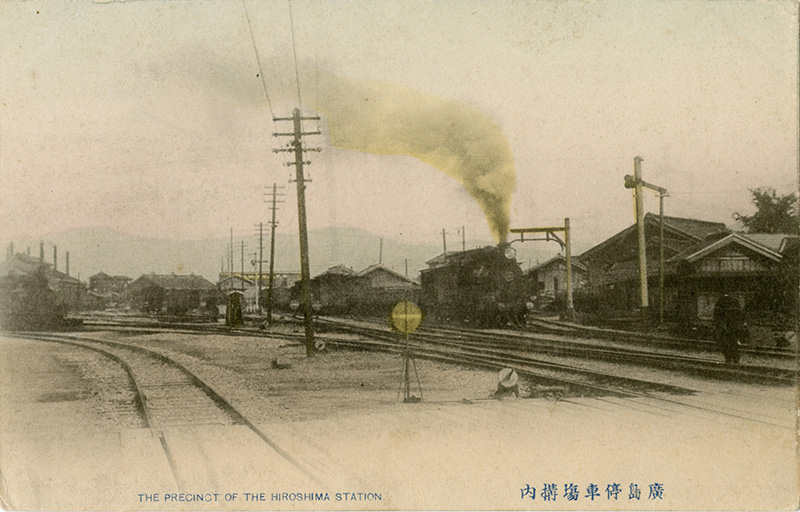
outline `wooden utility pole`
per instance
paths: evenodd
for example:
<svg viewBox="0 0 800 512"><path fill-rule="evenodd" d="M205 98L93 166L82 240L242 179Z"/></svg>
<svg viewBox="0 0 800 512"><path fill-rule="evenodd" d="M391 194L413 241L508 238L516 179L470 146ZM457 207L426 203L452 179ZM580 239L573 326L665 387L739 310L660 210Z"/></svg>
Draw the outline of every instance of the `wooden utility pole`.
<svg viewBox="0 0 800 512"><path fill-rule="evenodd" d="M638 156L634 158L634 176L626 175L624 179L625 187L633 190L635 201L635 214L637 229L639 265L640 293L641 299L642 320L647 325L650 319L648 293L645 228L643 206L643 188L647 188L658 192L660 201L659 207L660 213L659 232L660 230L659 265L659 321L663 324L664 316L664 220L663 200L667 195L667 189L646 182L642 179L641 170L642 158Z"/></svg>
<svg viewBox="0 0 800 512"><path fill-rule="evenodd" d="M314 346L310 286L310 269L308 249L308 241L305 196L305 180L303 170L303 164L310 163L303 160L304 152L302 140L302 136L320 134L320 132L302 132L302 120L319 120L319 117L301 117L299 108L295 108L291 118L274 118L275 121L293 121L293 133L276 133L275 136L292 136L291 150L295 155L295 162L287 164L296 166L296 175L300 252L301 274L301 299L304 318L306 345L306 356L313 356L315 350Z"/></svg>
<svg viewBox="0 0 800 512"><path fill-rule="evenodd" d="M260 315L261 309L261 305L260 301L261 295L262 278L263 253L263 223L259 223L259 245L258 268L257 285L256 306L256 310Z"/></svg>
<svg viewBox="0 0 800 512"><path fill-rule="evenodd" d="M640 284L640 301L642 320L646 324L649 318L649 303L647 278L646 245L643 204L643 193L641 181L641 162L644 160L638 156L634 160L634 176L635 214L637 229L638 257L638 268Z"/></svg>
<svg viewBox="0 0 800 512"><path fill-rule="evenodd" d="M444 228L442 229L443 247L443 253L446 259L447 253L446 236L446 232Z"/></svg>
<svg viewBox="0 0 800 512"><path fill-rule="evenodd" d="M465 252L466 250L465 237L465 226L462 226L461 230L462 238L462 252Z"/></svg>
<svg viewBox="0 0 800 512"><path fill-rule="evenodd" d="M279 196L277 189L278 189L277 185L274 182L271 195L271 229L270 252L269 261L270 265L268 281L266 308L266 323L271 325L272 317L272 297L274 278L274 266L275 244L275 229L277 225L276 221L277 197ZM283 196L286 194L279 194Z"/></svg>
<svg viewBox="0 0 800 512"><path fill-rule="evenodd" d="M664 266L664 198L666 194L666 191L659 194L659 324L663 324L664 320L665 303L664 282L664 275L665 271Z"/></svg>
<svg viewBox="0 0 800 512"><path fill-rule="evenodd" d="M567 286L566 287L566 304L568 320L574 320L573 287L572 271L571 248L570 219L565 217L564 224L564 231L565 237L564 241L565 245L565 255L566 277Z"/></svg>

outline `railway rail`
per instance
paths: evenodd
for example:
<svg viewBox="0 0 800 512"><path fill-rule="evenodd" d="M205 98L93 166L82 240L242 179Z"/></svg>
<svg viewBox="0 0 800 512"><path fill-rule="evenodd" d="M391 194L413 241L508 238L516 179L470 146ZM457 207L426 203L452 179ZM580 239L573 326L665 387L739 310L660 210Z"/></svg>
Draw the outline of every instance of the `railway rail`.
<svg viewBox="0 0 800 512"><path fill-rule="evenodd" d="M528 319L526 326L520 326L520 330L534 333L571 335L612 341L622 343L696 352L718 352L717 344L713 341L700 339L675 337L659 333L651 333L635 332L606 328L587 326L541 318ZM742 354L772 357L779 359L794 359L798 356L794 349L785 347L760 347L743 346L741 350Z"/></svg>
<svg viewBox="0 0 800 512"><path fill-rule="evenodd" d="M326 489L335 477L289 453L226 398L196 373L179 362L157 351L134 345L113 341L91 338L78 334L26 333L14 333L7 336L43 342L64 344L100 353L124 369L134 394L133 406L139 412L144 427L150 429L153 436L160 444L178 489L183 490L188 487L168 435L169 430L177 427L204 425L228 426L239 425L247 429L308 480Z"/></svg>
<svg viewBox="0 0 800 512"><path fill-rule="evenodd" d="M556 391L552 393L546 392L542 396L555 396L568 401L564 396L590 396L602 401L618 400L633 408L642 406L654 410L666 410L681 414L694 413L737 418L782 428L789 428L772 418L760 416L747 408L724 407L709 397L707 389L697 390L681 385L672 385L673 378L651 380L630 378L618 371L604 373L576 365L544 360L532 357L530 346L535 344L529 338L540 336L528 333L484 331L459 331L423 328L412 336L417 342L411 347L415 357L456 364L493 369L511 367L546 390L551 385ZM703 358L659 354L647 363L641 362L642 352L634 351L624 356L632 359L627 364L654 366L663 369L667 361L678 371L707 377L781 385L796 384L796 374L793 370L756 367L732 368L724 363ZM359 350L378 350L399 353L404 349L398 335L381 324L346 321L339 319L321 318L316 320L318 331L317 337L336 347ZM239 336L268 336L303 343L303 334L266 332L256 329L229 329L216 325L172 325L179 332L204 332ZM141 326L128 325L123 328L138 332L162 332L167 326ZM612 349L606 355L616 363L622 362ZM586 346L578 346L578 357L586 358ZM549 349L556 353L565 349L556 343ZM107 323L95 327L102 329L115 328ZM337 336L336 332L351 333L347 336ZM589 343L586 339L571 343ZM552 354L542 354L548 357L560 357Z"/></svg>
<svg viewBox="0 0 800 512"><path fill-rule="evenodd" d="M793 427L748 411L732 410L709 402L687 400L690 396L701 394L698 390L682 386L623 376L574 366L543 361L515 353L494 352L483 348L465 347L456 343L448 345L440 342L427 343L424 334L415 334L416 342L409 346L415 357L457 364L468 365L490 369L512 368L520 374L540 384L562 386L568 395L590 396L603 401L621 400L629 407L643 407L663 412L670 411L682 414L709 414L720 417L727 417L764 424L783 429L789 429ZM347 327L348 332L362 335L365 339L329 339L328 343L349 348L381 350L399 353L406 349L398 340L398 335L382 328L362 326Z"/></svg>
<svg viewBox="0 0 800 512"><path fill-rule="evenodd" d="M581 339L560 335L548 335L510 331L481 331L447 328L421 328L414 337L423 342L470 349L487 354L516 356L533 354L603 361L632 365L645 366L720 379L742 380L772 384L794 385L797 380L797 371L791 368L750 364L732 365L716 360L673 353L661 353L650 350L634 349L617 345L598 346L596 340ZM367 334L370 327L363 323L356 326L352 323L327 318L325 322L333 328L350 331L361 329L358 333Z"/></svg>

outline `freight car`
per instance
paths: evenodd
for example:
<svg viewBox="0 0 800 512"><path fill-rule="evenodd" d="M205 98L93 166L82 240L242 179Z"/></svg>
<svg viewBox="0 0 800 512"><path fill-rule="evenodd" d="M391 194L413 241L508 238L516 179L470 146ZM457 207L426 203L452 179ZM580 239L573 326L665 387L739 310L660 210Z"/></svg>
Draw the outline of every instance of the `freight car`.
<svg viewBox="0 0 800 512"><path fill-rule="evenodd" d="M463 324L479 327L496 327L524 322L526 312L525 295L522 271L509 244L503 243L496 246L490 246L446 255L442 263L421 272L421 304L429 318L444 322Z"/></svg>

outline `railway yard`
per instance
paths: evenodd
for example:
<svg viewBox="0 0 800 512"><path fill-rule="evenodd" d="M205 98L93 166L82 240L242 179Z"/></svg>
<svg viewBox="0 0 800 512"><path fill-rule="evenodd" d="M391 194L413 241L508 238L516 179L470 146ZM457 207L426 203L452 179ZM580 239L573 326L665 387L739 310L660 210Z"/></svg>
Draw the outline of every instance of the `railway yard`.
<svg viewBox="0 0 800 512"><path fill-rule="evenodd" d="M5 509L139 509L143 510L306 509L320 510L387 509L779 509L796 508L797 456L796 438L797 360L794 350L744 349L741 365L726 365L712 343L574 326L542 319L530 321L525 329L470 330L424 326L410 337L412 403L402 402L404 339L381 323L321 317L314 324L325 350L306 358L301 325L287 320L268 329L226 329L214 324L187 325L87 320L81 330L56 333L8 333L0 336L0 410L4 411L0 434L0 495ZM519 376L519 393L498 393L498 370L512 367Z"/></svg>

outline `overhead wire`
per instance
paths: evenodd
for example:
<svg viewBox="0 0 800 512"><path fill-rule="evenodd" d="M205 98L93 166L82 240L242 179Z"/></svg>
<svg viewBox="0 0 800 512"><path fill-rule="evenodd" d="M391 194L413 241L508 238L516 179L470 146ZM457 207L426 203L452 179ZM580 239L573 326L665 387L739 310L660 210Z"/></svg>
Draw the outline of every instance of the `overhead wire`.
<svg viewBox="0 0 800 512"><path fill-rule="evenodd" d="M249 14L245 0L242 0L248 25L249 31L257 62L263 90L268 106L270 112L270 116L275 132L279 131L278 130L274 120L275 116L267 88L264 74L259 53L256 44Z"/></svg>
<svg viewBox="0 0 800 512"><path fill-rule="evenodd" d="M293 17L291 0L288 0L289 11L290 17L290 24L292 40L293 53L295 70L296 82L298 101L298 106L302 112L302 104L300 88L299 71L297 56L296 44Z"/></svg>

